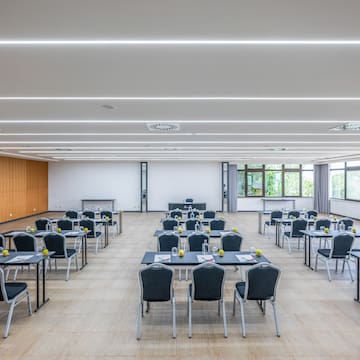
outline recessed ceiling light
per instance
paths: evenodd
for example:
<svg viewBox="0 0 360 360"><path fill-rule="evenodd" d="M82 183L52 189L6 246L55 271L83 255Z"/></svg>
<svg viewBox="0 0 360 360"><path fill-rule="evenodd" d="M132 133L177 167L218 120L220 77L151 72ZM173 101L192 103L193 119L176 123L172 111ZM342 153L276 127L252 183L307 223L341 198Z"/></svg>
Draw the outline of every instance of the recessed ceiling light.
<svg viewBox="0 0 360 360"><path fill-rule="evenodd" d="M116 107L110 104L105 104L101 105L102 107L108 110L112 110L116 109Z"/></svg>
<svg viewBox="0 0 360 360"><path fill-rule="evenodd" d="M350 122L348 123L342 124L336 127L332 128L329 129L332 131L343 131L352 130L356 131L360 130L360 122Z"/></svg>
<svg viewBox="0 0 360 360"><path fill-rule="evenodd" d="M287 151L287 148L283 147L276 147L271 149L273 151Z"/></svg>
<svg viewBox="0 0 360 360"><path fill-rule="evenodd" d="M180 125L175 123L148 123L146 125L149 131L156 132L168 132L179 131L180 129Z"/></svg>

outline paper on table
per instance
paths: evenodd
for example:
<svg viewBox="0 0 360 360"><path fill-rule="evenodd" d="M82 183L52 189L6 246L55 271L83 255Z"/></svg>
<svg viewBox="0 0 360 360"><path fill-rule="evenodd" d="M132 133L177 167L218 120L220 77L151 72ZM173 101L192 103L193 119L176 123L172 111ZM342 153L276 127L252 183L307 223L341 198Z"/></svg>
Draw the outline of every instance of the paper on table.
<svg viewBox="0 0 360 360"><path fill-rule="evenodd" d="M38 236L45 236L49 234L51 232L47 231L41 231L36 234Z"/></svg>
<svg viewBox="0 0 360 360"><path fill-rule="evenodd" d="M79 235L79 232L75 231L72 231L68 232L64 235L67 236L75 236Z"/></svg>
<svg viewBox="0 0 360 360"><path fill-rule="evenodd" d="M246 254L244 255L236 255L236 257L239 261L240 262L256 262L256 261L252 255L248 255Z"/></svg>
<svg viewBox="0 0 360 360"><path fill-rule="evenodd" d="M20 255L18 256L17 256L7 261L6 263L10 263L21 262L28 260L34 256L35 255Z"/></svg>
<svg viewBox="0 0 360 360"><path fill-rule="evenodd" d="M154 262L171 262L171 256L170 254L166 254L162 255L155 254L154 258Z"/></svg>
<svg viewBox="0 0 360 360"><path fill-rule="evenodd" d="M198 261L202 263L203 262L214 262L215 260L213 256L211 255L197 255L197 257Z"/></svg>

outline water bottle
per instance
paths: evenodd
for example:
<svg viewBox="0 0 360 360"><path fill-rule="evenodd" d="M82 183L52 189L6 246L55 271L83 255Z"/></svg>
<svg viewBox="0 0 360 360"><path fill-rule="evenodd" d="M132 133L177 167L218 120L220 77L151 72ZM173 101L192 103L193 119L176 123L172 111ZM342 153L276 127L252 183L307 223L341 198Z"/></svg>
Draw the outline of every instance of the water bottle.
<svg viewBox="0 0 360 360"><path fill-rule="evenodd" d="M46 225L46 231L50 231L50 227L51 225L52 224L48 223Z"/></svg>
<svg viewBox="0 0 360 360"><path fill-rule="evenodd" d="M199 224L197 221L195 225L195 230L196 232L199 231Z"/></svg>
<svg viewBox="0 0 360 360"><path fill-rule="evenodd" d="M204 256L207 252L208 254L209 246L207 242L207 240L205 240L202 245L202 253Z"/></svg>

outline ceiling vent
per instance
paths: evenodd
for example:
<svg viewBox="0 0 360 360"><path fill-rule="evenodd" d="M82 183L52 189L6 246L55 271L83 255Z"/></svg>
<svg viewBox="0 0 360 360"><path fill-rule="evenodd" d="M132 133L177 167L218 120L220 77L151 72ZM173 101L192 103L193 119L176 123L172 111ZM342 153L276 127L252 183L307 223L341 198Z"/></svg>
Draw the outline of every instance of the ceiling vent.
<svg viewBox="0 0 360 360"><path fill-rule="evenodd" d="M175 132L180 130L180 125L175 123L148 123L146 125L149 131L154 132Z"/></svg>

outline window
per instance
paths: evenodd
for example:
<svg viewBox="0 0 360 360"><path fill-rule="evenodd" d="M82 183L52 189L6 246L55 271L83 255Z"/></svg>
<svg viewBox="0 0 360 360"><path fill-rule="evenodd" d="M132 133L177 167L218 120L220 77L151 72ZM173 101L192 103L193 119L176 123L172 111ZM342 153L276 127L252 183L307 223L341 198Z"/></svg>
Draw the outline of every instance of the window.
<svg viewBox="0 0 360 360"><path fill-rule="evenodd" d="M351 170L347 169L346 174L346 198L350 200L360 200L360 185L359 187L360 181L360 170Z"/></svg>
<svg viewBox="0 0 360 360"><path fill-rule="evenodd" d="M256 164L250 164L248 165L238 164L238 197L251 197L262 196L271 197L296 196L313 197L313 165L285 164L268 164L264 165Z"/></svg>
<svg viewBox="0 0 360 360"><path fill-rule="evenodd" d="M329 165L330 169L330 197L332 198L343 199L345 198L345 163L333 163Z"/></svg>

